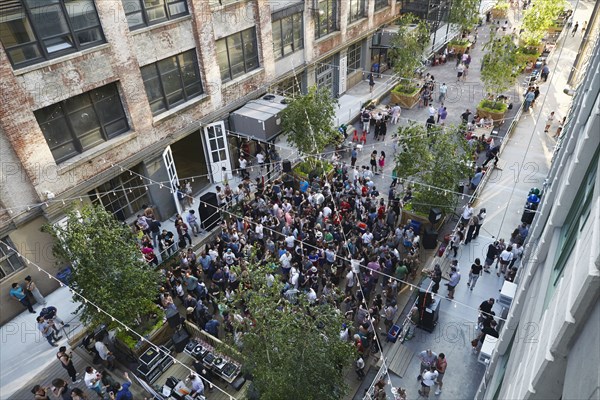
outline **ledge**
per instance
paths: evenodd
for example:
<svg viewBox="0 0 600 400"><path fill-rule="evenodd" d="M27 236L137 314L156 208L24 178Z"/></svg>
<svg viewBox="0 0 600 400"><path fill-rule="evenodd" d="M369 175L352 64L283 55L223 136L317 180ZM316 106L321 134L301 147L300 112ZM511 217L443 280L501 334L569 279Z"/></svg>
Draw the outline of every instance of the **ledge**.
<svg viewBox="0 0 600 400"><path fill-rule="evenodd" d="M44 68L71 60L94 52L99 51L110 48L111 44L109 43L104 43L99 45L79 51L67 54L63 56L44 61L37 64L32 65L15 70L14 71L15 76L23 75L36 70Z"/></svg>
<svg viewBox="0 0 600 400"><path fill-rule="evenodd" d="M166 120L170 119L170 118L184 110L188 109L209 98L208 94L205 93L177 106L164 112L153 117L152 121L154 126L158 125Z"/></svg>
<svg viewBox="0 0 600 400"><path fill-rule="evenodd" d="M138 133L134 131L130 131L129 133L125 133L113 139L107 141L86 151L85 152L66 161L56 166L58 175L62 175L81 166L86 163L91 161L110 150L138 137Z"/></svg>
<svg viewBox="0 0 600 400"><path fill-rule="evenodd" d="M134 36L148 32L158 28L164 28L170 25L172 25L188 20L192 20L192 14L188 14L173 19L164 21L159 23L150 25L145 27L133 30L129 30L131 36Z"/></svg>
<svg viewBox="0 0 600 400"><path fill-rule="evenodd" d="M222 83L222 90L228 89L229 87L234 86L239 83L256 75L264 72L264 67L260 67L247 73L239 77L229 81Z"/></svg>

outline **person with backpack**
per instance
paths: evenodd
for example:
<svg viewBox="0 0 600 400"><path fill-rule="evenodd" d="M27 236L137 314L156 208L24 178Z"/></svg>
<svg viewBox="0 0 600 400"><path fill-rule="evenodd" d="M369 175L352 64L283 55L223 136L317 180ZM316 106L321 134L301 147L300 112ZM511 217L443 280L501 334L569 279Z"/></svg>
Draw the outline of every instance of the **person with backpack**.
<svg viewBox="0 0 600 400"><path fill-rule="evenodd" d="M368 110L364 109L361 114L361 118L363 135L364 135L369 132L371 116Z"/></svg>

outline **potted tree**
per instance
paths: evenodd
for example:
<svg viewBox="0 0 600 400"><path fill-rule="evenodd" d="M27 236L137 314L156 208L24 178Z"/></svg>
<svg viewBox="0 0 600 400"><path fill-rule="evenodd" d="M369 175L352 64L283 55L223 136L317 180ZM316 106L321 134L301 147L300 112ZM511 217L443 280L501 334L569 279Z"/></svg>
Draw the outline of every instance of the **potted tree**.
<svg viewBox="0 0 600 400"><path fill-rule="evenodd" d="M420 87L419 82L415 77L416 71L422 66L423 56L426 48L429 42L429 33L425 22L410 14L406 14L399 18L398 27L398 31L393 39L390 54L394 67L394 71L400 76L400 83L391 91L391 99L393 103L397 103L403 107L408 108L412 108L418 103Z"/></svg>
<svg viewBox="0 0 600 400"><path fill-rule="evenodd" d="M519 39L519 44L524 47L537 48L541 54L544 47L542 41L544 37L553 26L560 16L568 4L565 0L534 0L528 9L524 13L522 27L523 31Z"/></svg>
<svg viewBox="0 0 600 400"><path fill-rule="evenodd" d="M449 22L453 23L459 26L462 36L471 31L479 22L479 8L480 0L453 0L450 9Z"/></svg>
<svg viewBox="0 0 600 400"><path fill-rule="evenodd" d="M516 57L516 46L510 36L506 36L497 39L493 34L486 46L487 52L483 59L483 64L481 74L481 79L484 85L485 91L489 94L478 104L477 111L479 116L487 118L491 118L497 123L502 123L508 107L506 102L500 98L501 95L516 84L518 78L517 71L515 71Z"/></svg>
<svg viewBox="0 0 600 400"><path fill-rule="evenodd" d="M325 161L318 160L318 156L322 153L327 146L339 144L345 137L333 126L333 122L338 102L327 90L318 90L316 86L312 86L307 93L294 98L282 112L281 116L282 122L282 131L286 134L289 141L305 158L296 168L300 176L305 173L315 170L319 167L321 171L327 173L334 168Z"/></svg>
<svg viewBox="0 0 600 400"><path fill-rule="evenodd" d="M506 0L499 0L494 6L491 11L491 13L494 19L503 19L507 17L508 16L509 4Z"/></svg>

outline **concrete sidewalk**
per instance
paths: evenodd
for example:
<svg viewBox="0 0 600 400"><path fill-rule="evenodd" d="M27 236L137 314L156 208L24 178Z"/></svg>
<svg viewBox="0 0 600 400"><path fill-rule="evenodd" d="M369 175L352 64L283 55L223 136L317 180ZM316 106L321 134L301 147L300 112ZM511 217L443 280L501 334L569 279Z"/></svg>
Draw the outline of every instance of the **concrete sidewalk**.
<svg viewBox="0 0 600 400"><path fill-rule="evenodd" d="M36 314L31 314L26 310L15 318L0 328L1 341L0 348L0 399L6 399L21 388L23 384L35 378L49 365L56 362L56 356L57 348L50 346L37 329ZM60 332L63 337L58 344L67 346L67 339L77 333L83 328L77 315L72 314L80 304L73 302L71 294L66 287L61 287L45 297L48 304L57 308L59 317L71 326ZM44 306L36 305L34 309L39 313Z"/></svg>

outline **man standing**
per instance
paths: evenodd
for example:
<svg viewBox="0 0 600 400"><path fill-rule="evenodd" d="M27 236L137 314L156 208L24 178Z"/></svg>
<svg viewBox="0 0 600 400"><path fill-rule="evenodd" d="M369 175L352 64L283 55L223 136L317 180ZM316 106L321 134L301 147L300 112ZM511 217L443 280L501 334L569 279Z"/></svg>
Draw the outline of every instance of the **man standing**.
<svg viewBox="0 0 600 400"><path fill-rule="evenodd" d="M439 103L443 104L444 100L445 100L447 91L447 87L446 83L442 83L442 84L439 89L439 100L438 98Z"/></svg>
<svg viewBox="0 0 600 400"><path fill-rule="evenodd" d="M353 147L351 151L351 166L354 168L357 160L357 151L356 147Z"/></svg>
<svg viewBox="0 0 600 400"><path fill-rule="evenodd" d="M420 373L417 378L418 380L422 380L422 375L425 370L432 366L434 366L438 356L431 349L427 349L419 353L418 357L421 362L420 369Z"/></svg>
<svg viewBox="0 0 600 400"><path fill-rule="evenodd" d="M471 114L472 114L470 110L468 109L467 108L465 112L461 114L461 117L462 123L466 125Z"/></svg>
<svg viewBox="0 0 600 400"><path fill-rule="evenodd" d="M122 384L116 382L115 389L117 390L116 395L113 391L111 397L110 395L111 400L133 400L133 395L129 389L132 383L129 377L127 372L125 372L124 375L126 382Z"/></svg>
<svg viewBox="0 0 600 400"><path fill-rule="evenodd" d="M96 340L95 347L97 351L99 356L103 361L106 365L109 370L113 370L115 366L114 367L114 362L115 358L113 354L109 350L106 345L101 341L103 340Z"/></svg>
<svg viewBox="0 0 600 400"><path fill-rule="evenodd" d="M459 282L461 278L460 274L455 266L451 267L450 279L447 285L448 289L447 299L454 299L454 293L455 289Z"/></svg>
<svg viewBox="0 0 600 400"><path fill-rule="evenodd" d="M525 95L523 109L524 112L528 112L529 109L535 99L535 94L533 88L530 88Z"/></svg>
<svg viewBox="0 0 600 400"><path fill-rule="evenodd" d="M195 212L193 209L188 212L187 218L186 218L188 226L192 228L192 232L196 238L198 234L201 230L198 222L198 218L195 216Z"/></svg>
<svg viewBox="0 0 600 400"><path fill-rule="evenodd" d="M239 162L240 172L242 179L245 179L247 177L249 177L249 174L247 170L247 161L243 155L241 157L240 155Z"/></svg>
<svg viewBox="0 0 600 400"><path fill-rule="evenodd" d="M361 116L362 128L363 134L366 133L368 133L370 125L371 116L368 110L364 109L362 112Z"/></svg>
<svg viewBox="0 0 600 400"><path fill-rule="evenodd" d="M435 393L435 395L440 395L442 391L443 383L443 379L447 366L447 361L444 353L440 353L436 362L436 366L435 367L438 374L436 383L438 384L438 388Z"/></svg>
<svg viewBox="0 0 600 400"><path fill-rule="evenodd" d="M202 380L199 376L195 374L191 374L189 377L190 382L192 387L192 391L190 394L191 397L194 398L201 396L204 394L204 384Z"/></svg>
<svg viewBox="0 0 600 400"><path fill-rule="evenodd" d="M488 318L492 317L492 309L494 305L495 301L494 298L491 298L486 301L482 302L479 307L480 314L478 320L478 324L477 328L481 329L483 326L483 321L487 320Z"/></svg>
<svg viewBox="0 0 600 400"><path fill-rule="evenodd" d="M9 293L10 297L18 301L29 310L30 313L35 313L35 311L34 311L31 303L23 291L23 289L19 286L20 285L16 282L12 284L12 287Z"/></svg>
<svg viewBox="0 0 600 400"><path fill-rule="evenodd" d="M53 330L48 322L41 315L36 318L38 329L42 334L51 346L58 347L58 344L56 344L63 336L55 336L54 330Z"/></svg>
<svg viewBox="0 0 600 400"><path fill-rule="evenodd" d="M572 32L572 36L573 38L576 34L579 26L578 22L576 22L573 28Z"/></svg>
<svg viewBox="0 0 600 400"><path fill-rule="evenodd" d="M400 119L401 111L401 107L397 104L395 104L394 107L392 107L391 111L392 115L392 119L391 123L394 125L398 124L398 123Z"/></svg>
<svg viewBox="0 0 600 400"><path fill-rule="evenodd" d="M461 222L463 226L467 226L468 223L472 216L473 216L474 210L471 204L467 203L463 208L463 211L461 217L462 218Z"/></svg>
<svg viewBox="0 0 600 400"><path fill-rule="evenodd" d="M424 396L422 397L428 398L432 386L434 386L437 378L438 378L438 373L433 365L432 367L428 367L423 375L423 379L421 383L422 389L418 391L419 395Z"/></svg>

